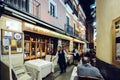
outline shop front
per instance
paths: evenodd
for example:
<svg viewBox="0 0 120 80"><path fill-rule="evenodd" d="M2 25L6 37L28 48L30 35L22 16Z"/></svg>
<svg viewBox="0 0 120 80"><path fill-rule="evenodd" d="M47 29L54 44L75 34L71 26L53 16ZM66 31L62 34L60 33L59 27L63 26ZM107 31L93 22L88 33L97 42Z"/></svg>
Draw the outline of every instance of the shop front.
<svg viewBox="0 0 120 80"><path fill-rule="evenodd" d="M3 14L0 18L0 29L1 35L0 33L1 38L0 40L1 44L0 61L2 66L1 69L1 74L2 78L0 79L5 80L12 80L12 77L11 70L14 65L23 65L23 53L22 55L23 51L24 39L23 35L24 37L22 30L22 21L18 19L8 16L4 15Z"/></svg>
<svg viewBox="0 0 120 80"><path fill-rule="evenodd" d="M45 58L46 54L52 55L56 54L58 42L58 39L54 37L53 38L50 32L50 30L34 25L24 22L23 24L24 24L23 28L24 36L24 41L25 39L24 44L25 42L24 49L24 59L26 60L38 58Z"/></svg>
<svg viewBox="0 0 120 80"><path fill-rule="evenodd" d="M69 51L70 41L68 40L62 40L62 45L65 50L66 50L67 54L69 54L70 50Z"/></svg>
<svg viewBox="0 0 120 80"><path fill-rule="evenodd" d="M0 20L0 24L3 24L0 27L2 28L0 29L8 30L3 32L2 31L2 36L8 35L9 36L5 38L7 38L12 35L14 37L12 37L8 39L6 40L8 40L11 47L11 53L14 54L21 55L21 57L19 61L21 62L19 63L23 63L24 61L22 60L28 60L40 58L45 58L46 54L55 55L57 50L57 47L60 45L64 47L65 50L66 48L67 53L71 52L73 49L74 43L77 48L79 43L85 43L73 38L65 35L48 29L32 24L26 22L9 16L3 15L5 16L2 16ZM2 39L3 41L4 43L6 39ZM6 45L5 43L3 46ZM10 31L11 33L8 32Z"/></svg>
<svg viewBox="0 0 120 80"><path fill-rule="evenodd" d="M47 55L45 54L55 55L57 51L57 47L60 46L64 47L67 51L69 51L70 41L73 41L73 38L53 31L42 27L27 23L27 22L22 23L24 24L23 28L24 36L24 59L26 60L38 58L43 58Z"/></svg>
<svg viewBox="0 0 120 80"><path fill-rule="evenodd" d="M77 48L79 52L80 53L84 52L84 48L85 42L83 41L81 41L77 39L73 39L73 46L76 50Z"/></svg>

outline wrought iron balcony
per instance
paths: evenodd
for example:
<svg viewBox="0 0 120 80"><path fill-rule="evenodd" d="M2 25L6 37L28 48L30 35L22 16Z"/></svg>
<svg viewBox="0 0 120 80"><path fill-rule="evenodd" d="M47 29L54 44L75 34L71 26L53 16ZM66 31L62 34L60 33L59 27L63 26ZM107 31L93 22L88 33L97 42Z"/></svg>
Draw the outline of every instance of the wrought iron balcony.
<svg viewBox="0 0 120 80"><path fill-rule="evenodd" d="M74 6L73 10L73 14L75 14L78 18L78 12L75 8Z"/></svg>
<svg viewBox="0 0 120 80"><path fill-rule="evenodd" d="M40 18L40 3L38 1L34 0L0 0L0 3L5 5L9 7L17 10L31 15L35 17Z"/></svg>
<svg viewBox="0 0 120 80"><path fill-rule="evenodd" d="M66 24L65 28L65 32L71 35L72 37L73 35L73 27L67 24Z"/></svg>
<svg viewBox="0 0 120 80"><path fill-rule="evenodd" d="M65 4L68 4L71 9L73 10L73 14L75 14L78 18L78 12L75 8L75 7L70 0L64 0Z"/></svg>
<svg viewBox="0 0 120 80"><path fill-rule="evenodd" d="M78 36L79 32L78 32L74 29L74 36L79 37L79 34Z"/></svg>
<svg viewBox="0 0 120 80"><path fill-rule="evenodd" d="M78 18L79 21L85 25L85 21L83 20L81 16Z"/></svg>
<svg viewBox="0 0 120 80"><path fill-rule="evenodd" d="M0 0L2 2L6 5L11 7L14 8L18 9L22 11L29 12L29 0Z"/></svg>
<svg viewBox="0 0 120 80"><path fill-rule="evenodd" d="M72 10L73 10L73 5L71 1L69 0L64 0L64 3L69 5Z"/></svg>

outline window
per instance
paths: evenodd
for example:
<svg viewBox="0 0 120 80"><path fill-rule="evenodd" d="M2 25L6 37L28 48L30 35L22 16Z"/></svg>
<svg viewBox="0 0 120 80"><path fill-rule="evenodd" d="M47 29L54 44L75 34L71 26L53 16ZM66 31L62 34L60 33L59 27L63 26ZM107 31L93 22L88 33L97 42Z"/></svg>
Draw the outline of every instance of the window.
<svg viewBox="0 0 120 80"><path fill-rule="evenodd" d="M71 24L70 23L70 20L68 16L66 16L67 25Z"/></svg>
<svg viewBox="0 0 120 80"><path fill-rule="evenodd" d="M51 2L50 5L50 16L51 14L54 18L55 16L55 7Z"/></svg>
<svg viewBox="0 0 120 80"><path fill-rule="evenodd" d="M26 0L22 0L22 10L24 10L25 12L26 8Z"/></svg>
<svg viewBox="0 0 120 80"><path fill-rule="evenodd" d="M49 0L49 12L51 16L56 17L57 15L57 8L56 4L53 0Z"/></svg>
<svg viewBox="0 0 120 80"><path fill-rule="evenodd" d="M29 12L29 9L28 11L29 7L29 3L28 5L29 0L3 0L4 2L12 6L13 7L26 12Z"/></svg>
<svg viewBox="0 0 120 80"><path fill-rule="evenodd" d="M76 35L76 29L75 31L76 26L74 22L74 35Z"/></svg>
<svg viewBox="0 0 120 80"><path fill-rule="evenodd" d="M76 26L74 22L74 30Z"/></svg>

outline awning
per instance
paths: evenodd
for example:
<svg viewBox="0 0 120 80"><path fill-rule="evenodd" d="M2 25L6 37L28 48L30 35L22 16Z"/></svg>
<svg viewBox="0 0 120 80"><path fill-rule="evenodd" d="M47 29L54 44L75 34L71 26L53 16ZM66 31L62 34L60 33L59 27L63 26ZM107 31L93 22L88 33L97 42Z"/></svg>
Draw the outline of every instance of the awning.
<svg viewBox="0 0 120 80"><path fill-rule="evenodd" d="M73 40L73 38L69 36L67 36L63 34L50 30L42 27L31 24L24 22L23 25L24 23L23 31L35 32L33 33L35 33L44 35L58 38L63 39L69 40Z"/></svg>
<svg viewBox="0 0 120 80"><path fill-rule="evenodd" d="M74 42L83 43L84 45L85 42L77 39L73 39Z"/></svg>

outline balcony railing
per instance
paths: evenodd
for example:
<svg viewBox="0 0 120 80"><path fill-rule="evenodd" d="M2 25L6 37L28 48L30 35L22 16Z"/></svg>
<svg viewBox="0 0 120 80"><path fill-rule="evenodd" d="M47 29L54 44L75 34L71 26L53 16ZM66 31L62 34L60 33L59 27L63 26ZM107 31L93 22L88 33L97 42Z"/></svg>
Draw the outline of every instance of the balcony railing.
<svg viewBox="0 0 120 80"><path fill-rule="evenodd" d="M77 34L79 34L74 28L74 36L79 37L79 35Z"/></svg>
<svg viewBox="0 0 120 80"><path fill-rule="evenodd" d="M39 2L36 0L0 0L0 2L1 2L6 5L14 9L21 10L19 11L24 12L34 16L35 17L40 18L40 7L41 7Z"/></svg>
<svg viewBox="0 0 120 80"><path fill-rule="evenodd" d="M64 31L68 34L72 36L76 37L82 40L84 40L83 36L79 36L79 32L76 30L74 30L76 29L71 26L67 24L65 24Z"/></svg>
<svg viewBox="0 0 120 80"><path fill-rule="evenodd" d="M71 9L73 10L73 5L71 1L69 0L64 0L65 4L68 4Z"/></svg>
<svg viewBox="0 0 120 80"><path fill-rule="evenodd" d="M74 14L78 17L78 12L75 8L74 6L73 13Z"/></svg>
<svg viewBox="0 0 120 80"><path fill-rule="evenodd" d="M73 27L67 24L66 24L65 28L65 32L71 35L73 35Z"/></svg>
<svg viewBox="0 0 120 80"><path fill-rule="evenodd" d="M75 14L78 18L78 12L75 8L75 7L70 0L64 0L65 4L68 4L71 9L73 10L73 14Z"/></svg>
<svg viewBox="0 0 120 80"><path fill-rule="evenodd" d="M85 25L85 21L83 20L81 16L78 18L79 21Z"/></svg>
<svg viewBox="0 0 120 80"><path fill-rule="evenodd" d="M29 12L29 0L0 0L1 1L5 4L20 10L22 11Z"/></svg>

